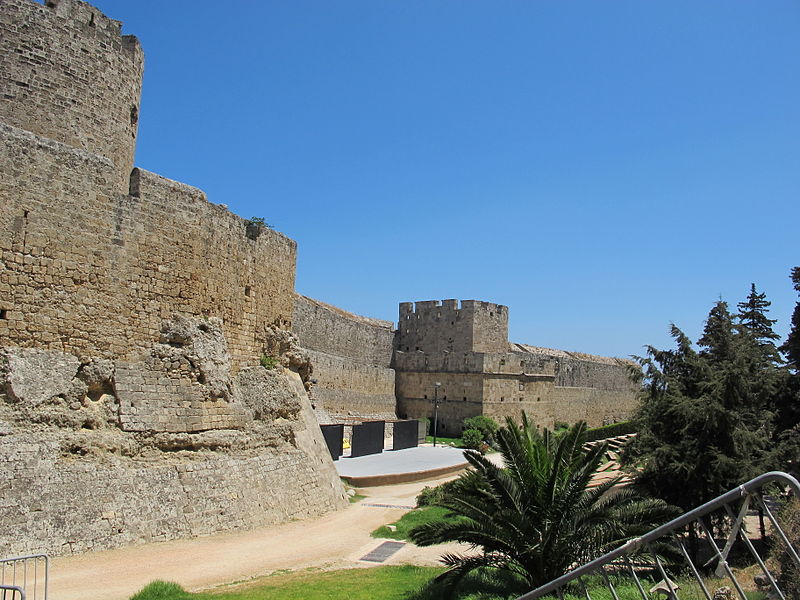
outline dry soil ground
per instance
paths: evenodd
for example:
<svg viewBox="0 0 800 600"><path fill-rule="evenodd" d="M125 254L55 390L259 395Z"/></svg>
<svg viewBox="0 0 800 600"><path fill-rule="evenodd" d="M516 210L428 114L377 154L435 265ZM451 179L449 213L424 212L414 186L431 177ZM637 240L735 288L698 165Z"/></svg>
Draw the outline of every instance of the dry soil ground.
<svg viewBox="0 0 800 600"><path fill-rule="evenodd" d="M358 560L381 543L370 536L370 532L380 526L397 520L407 509L394 506L414 506L415 495L426 485L434 485L443 481L413 483L360 490L367 498L341 511L318 518L244 532L227 533L193 539L143 545L121 549L53 559L50 572L49 596L58 600L126 600L150 581L160 579L177 582L190 590L206 589L232 582L245 580L283 570L293 570L314 567L326 569L374 565ZM435 565L442 552L456 550L458 545L444 545L431 548L419 548L408 544L383 564L402 564ZM378 508L373 504L390 505Z"/></svg>

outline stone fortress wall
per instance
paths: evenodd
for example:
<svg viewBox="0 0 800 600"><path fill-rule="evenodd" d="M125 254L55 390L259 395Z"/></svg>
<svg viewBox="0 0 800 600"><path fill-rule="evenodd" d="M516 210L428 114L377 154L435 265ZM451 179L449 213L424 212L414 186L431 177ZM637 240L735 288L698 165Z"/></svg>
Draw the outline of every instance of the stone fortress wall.
<svg viewBox="0 0 800 600"><path fill-rule="evenodd" d="M458 435L464 418L483 414L502 422L508 415L517 419L523 410L536 424L552 427L557 421L570 422L585 420L591 427L628 418L636 404L636 389L628 374L630 361L507 343L508 307L487 302L450 300L400 303L395 359L397 410L401 417L432 419L434 396L439 400L439 434Z"/></svg>
<svg viewBox="0 0 800 600"><path fill-rule="evenodd" d="M80 0L0 0L0 79L4 99L0 106L0 463L0 555L36 552L65 553L254 526L323 513L346 505L344 491L321 436L304 386L311 366L290 332L294 309L295 242L270 229L254 227L221 206L209 203L202 191L132 167L142 75L142 51L134 37L120 35L120 25ZM259 365L263 354L276 354L282 365L270 372Z"/></svg>
<svg viewBox="0 0 800 600"><path fill-rule="evenodd" d="M316 382L311 391L314 404L321 422L343 422L359 418L395 419L395 372L391 367L394 339L393 323L358 316L314 299L298 295L295 302L293 330L301 345L308 353L314 366L314 378Z"/></svg>
<svg viewBox="0 0 800 600"><path fill-rule="evenodd" d="M133 167L144 54L135 38L120 34L120 24L80 0L0 0L0 317L0 556L42 551L59 554L250 527L318 514L346 506L345 494L319 431L318 421L431 416L434 383L440 382L442 432L459 433L462 418L480 413L499 418L526 410L539 424L586 419L592 424L624 418L634 402L623 361L507 343L508 308L487 302L447 300L401 304L398 325L355 315L294 293L296 242L275 231L249 223L207 199L203 191ZM260 366L265 355L280 361L273 371Z"/></svg>

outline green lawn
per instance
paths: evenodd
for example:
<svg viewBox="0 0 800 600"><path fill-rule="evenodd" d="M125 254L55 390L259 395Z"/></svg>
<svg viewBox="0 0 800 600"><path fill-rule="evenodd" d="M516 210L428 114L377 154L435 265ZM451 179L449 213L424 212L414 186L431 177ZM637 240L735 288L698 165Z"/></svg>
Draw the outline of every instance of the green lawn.
<svg viewBox="0 0 800 600"><path fill-rule="evenodd" d="M317 571L282 574L261 578L250 584L237 586L233 589L191 594L176 584L163 582L152 582L130 600L358 600L408 600L433 577L441 572L440 567L394 566L339 570L323 572Z"/></svg>
<svg viewBox="0 0 800 600"><path fill-rule="evenodd" d="M186 592L178 584L157 581L150 584L130 599L136 600L440 600L443 591L432 579L442 572L443 568L403 565L329 571L310 570L277 574L255 580L250 583L224 587L214 591L194 594ZM500 574L495 572L488 574L475 573L467 576L461 589L467 591L457 596L461 600L511 600L525 591L518 587L513 591L514 585ZM596 577L590 577L586 582L593 600L612 600L612 595ZM681 600L705 600L705 596L693 582L679 580ZM620 600L642 600L634 584L628 582L614 585ZM721 585L731 585L724 580L707 580L707 587L712 591ZM585 600L585 596L576 589L574 594L564 594L564 600ZM749 600L765 600L765 595L759 592L745 592ZM653 582L644 582L646 591Z"/></svg>
<svg viewBox="0 0 800 600"><path fill-rule="evenodd" d="M446 509L434 506L426 506L409 512L403 515L400 520L391 524L397 527L396 531L392 531L386 526L382 526L372 532L373 537L394 539L401 540L410 540L408 535L411 529L426 522L440 519L448 512Z"/></svg>
<svg viewBox="0 0 800 600"><path fill-rule="evenodd" d="M437 436L436 441L438 445L445 445L457 447L462 447L462 437L451 438L453 437L445 437ZM426 438L426 443L433 443L433 436L428 435Z"/></svg>

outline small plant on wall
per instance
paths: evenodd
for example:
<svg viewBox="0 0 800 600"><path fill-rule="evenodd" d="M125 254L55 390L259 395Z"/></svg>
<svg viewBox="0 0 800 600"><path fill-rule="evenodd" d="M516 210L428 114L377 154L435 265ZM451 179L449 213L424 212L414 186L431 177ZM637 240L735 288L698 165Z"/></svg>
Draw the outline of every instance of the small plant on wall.
<svg viewBox="0 0 800 600"><path fill-rule="evenodd" d="M260 359L260 363L262 367L268 370L272 370L276 368L280 365L280 361L278 357L273 356L264 354Z"/></svg>
<svg viewBox="0 0 800 600"><path fill-rule="evenodd" d="M246 234L249 239L256 240L265 229L273 229L272 225L267 223L263 217L252 217L245 221L246 229Z"/></svg>

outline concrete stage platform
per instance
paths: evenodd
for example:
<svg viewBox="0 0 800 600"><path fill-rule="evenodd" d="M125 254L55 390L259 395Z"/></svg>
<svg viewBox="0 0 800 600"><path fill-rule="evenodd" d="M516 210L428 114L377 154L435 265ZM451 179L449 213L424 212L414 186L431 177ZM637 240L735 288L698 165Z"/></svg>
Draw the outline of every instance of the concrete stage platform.
<svg viewBox="0 0 800 600"><path fill-rule="evenodd" d="M377 454L354 458L343 456L334 463L340 476L354 487L362 487L386 485L439 478L462 471L469 465L463 456L463 450L446 446L437 446L426 445L402 450L385 450L381 454Z"/></svg>

